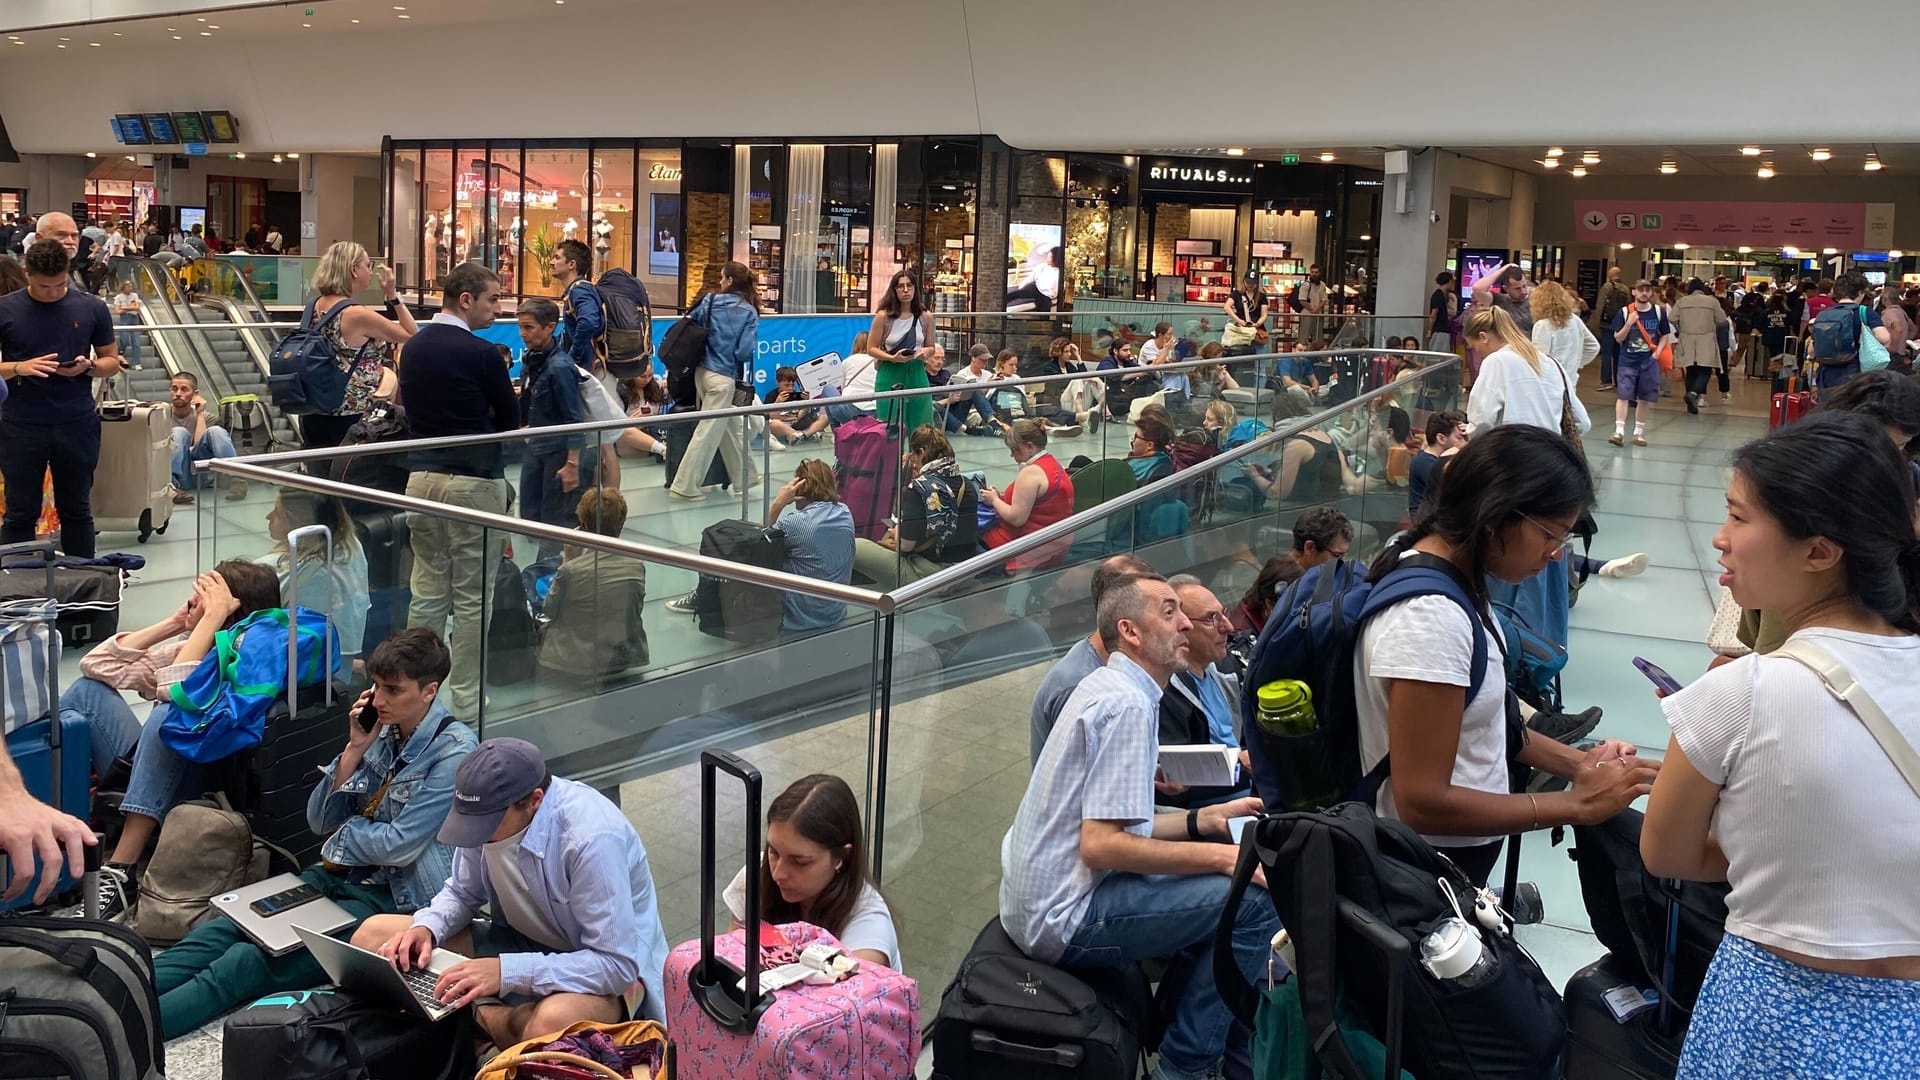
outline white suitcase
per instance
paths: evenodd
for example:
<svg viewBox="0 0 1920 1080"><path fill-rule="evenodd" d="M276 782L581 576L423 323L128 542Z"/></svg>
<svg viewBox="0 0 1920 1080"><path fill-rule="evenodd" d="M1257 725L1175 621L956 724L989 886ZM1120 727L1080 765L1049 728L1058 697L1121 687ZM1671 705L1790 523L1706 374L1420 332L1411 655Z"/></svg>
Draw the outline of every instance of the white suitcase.
<svg viewBox="0 0 1920 1080"><path fill-rule="evenodd" d="M101 447L91 499L96 528L102 532L138 532L138 540L144 544L154 533L165 533L173 506L171 430L173 426L169 406L127 401L100 403Z"/></svg>

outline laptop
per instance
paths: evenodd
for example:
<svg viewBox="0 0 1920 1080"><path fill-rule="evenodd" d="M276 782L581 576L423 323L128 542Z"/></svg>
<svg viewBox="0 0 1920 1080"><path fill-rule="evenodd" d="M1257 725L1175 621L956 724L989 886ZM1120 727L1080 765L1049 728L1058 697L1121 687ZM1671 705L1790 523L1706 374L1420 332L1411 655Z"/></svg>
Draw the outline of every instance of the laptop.
<svg viewBox="0 0 1920 1080"><path fill-rule="evenodd" d="M442 949L434 949L427 969L402 972L390 960L341 940L298 926L298 937L336 985L421 1019L437 1021L457 1011L437 1001L433 992L440 973L468 958Z"/></svg>
<svg viewBox="0 0 1920 1080"><path fill-rule="evenodd" d="M311 893L318 893L294 874L279 874L235 891L216 896L210 901L213 908L230 919L252 940L271 955L278 957L297 951L303 945L296 931L301 928L328 933L352 924L355 916L331 900ZM265 915L256 904L269 910L279 909Z"/></svg>

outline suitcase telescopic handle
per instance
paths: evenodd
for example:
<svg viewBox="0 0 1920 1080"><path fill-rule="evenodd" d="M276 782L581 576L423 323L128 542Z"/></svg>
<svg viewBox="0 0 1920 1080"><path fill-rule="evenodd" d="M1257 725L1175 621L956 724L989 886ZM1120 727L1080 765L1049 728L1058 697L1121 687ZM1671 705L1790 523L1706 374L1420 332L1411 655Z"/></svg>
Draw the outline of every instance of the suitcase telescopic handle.
<svg viewBox="0 0 1920 1080"><path fill-rule="evenodd" d="M742 758L725 750L709 749L701 753L701 961L688 974L690 995L718 1025L735 1034L750 1034L770 1002L760 988L760 882L757 870L761 846L761 773ZM744 875L746 889L742 925L743 969L715 955L716 833L716 779L721 770L741 780L745 791L746 854L754 869Z"/></svg>
<svg viewBox="0 0 1920 1080"><path fill-rule="evenodd" d="M322 565L331 570L333 546L332 529L322 523L295 528L286 536L288 569L285 608L287 615L287 700L289 717L297 714L298 667L297 662L297 608L296 593L299 564L299 552L303 542L316 536L321 539ZM324 702L330 707L333 703L333 671L330 663L334 646L334 631L331 609L338 597L329 596L329 609L324 615L325 627L321 662L323 670ZM330 589L332 582L330 572L327 576Z"/></svg>

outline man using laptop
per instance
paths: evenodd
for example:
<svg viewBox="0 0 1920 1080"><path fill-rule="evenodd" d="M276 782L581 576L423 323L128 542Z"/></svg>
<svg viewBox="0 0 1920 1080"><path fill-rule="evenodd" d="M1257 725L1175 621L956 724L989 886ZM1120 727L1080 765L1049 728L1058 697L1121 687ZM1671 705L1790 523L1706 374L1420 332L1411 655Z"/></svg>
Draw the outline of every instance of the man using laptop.
<svg viewBox="0 0 1920 1080"><path fill-rule="evenodd" d="M456 771L478 741L470 729L450 715L437 694L451 667L448 649L432 630L405 629L374 648L365 665L373 683L351 710L345 747L323 773L310 796L307 821L315 833L329 836L321 849L323 862L298 876L358 920L382 913L411 912L432 898L447 879L454 853L436 839L453 801ZM155 976L165 1037L172 1040L271 991L318 987L328 982L326 974L306 951L271 957L228 918L220 915L156 957Z"/></svg>
<svg viewBox="0 0 1920 1080"><path fill-rule="evenodd" d="M436 946L472 958L440 972L434 995L443 1005L474 1006L474 1019L495 1044L502 1047L582 1021L619 1022L628 1016L664 1020L661 979L667 948L647 858L639 837L618 807L588 785L552 776L539 749L524 740L500 737L483 743L458 769L453 807L439 838L456 849L451 877L430 904L412 915L382 915L365 921L351 943L393 959L402 971L428 966ZM483 905L492 913L491 923L473 921ZM636 984L641 997L628 1008Z"/></svg>

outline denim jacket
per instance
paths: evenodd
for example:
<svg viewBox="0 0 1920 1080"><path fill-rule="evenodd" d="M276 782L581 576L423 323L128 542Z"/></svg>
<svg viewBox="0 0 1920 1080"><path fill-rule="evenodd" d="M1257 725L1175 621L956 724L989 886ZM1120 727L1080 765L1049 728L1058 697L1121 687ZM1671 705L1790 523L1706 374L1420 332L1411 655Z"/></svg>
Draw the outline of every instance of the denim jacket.
<svg viewBox="0 0 1920 1080"><path fill-rule="evenodd" d="M339 758L328 765L310 796L307 813L309 826L316 834L331 834L321 847L321 858L336 865L372 868L371 880L389 885L398 909L409 913L427 904L446 882L452 870L453 850L436 840L453 803L456 771L464 757L478 746L476 736L464 723L452 722L436 737L449 710L436 698L422 723L402 747L397 747L397 731L384 732L367 750L359 767L337 792L333 790ZM395 769L394 779L371 820L361 816L367 802Z"/></svg>
<svg viewBox="0 0 1920 1080"><path fill-rule="evenodd" d="M565 314L562 351L581 369L591 371L595 368L596 358L593 342L604 334L605 327L604 316L597 288L583 278L575 281L566 288L562 298L562 307Z"/></svg>
<svg viewBox="0 0 1920 1080"><path fill-rule="evenodd" d="M522 357L525 384L522 393L523 410L526 427L536 427L581 423L585 418L581 403L580 384L575 366L566 353L551 348L543 353L528 349ZM584 436L576 434L570 436L529 440L528 451L534 455L584 447Z"/></svg>
<svg viewBox="0 0 1920 1080"><path fill-rule="evenodd" d="M708 330L706 352L701 367L737 380L749 378L757 347L758 310L733 293L708 293L687 316Z"/></svg>

